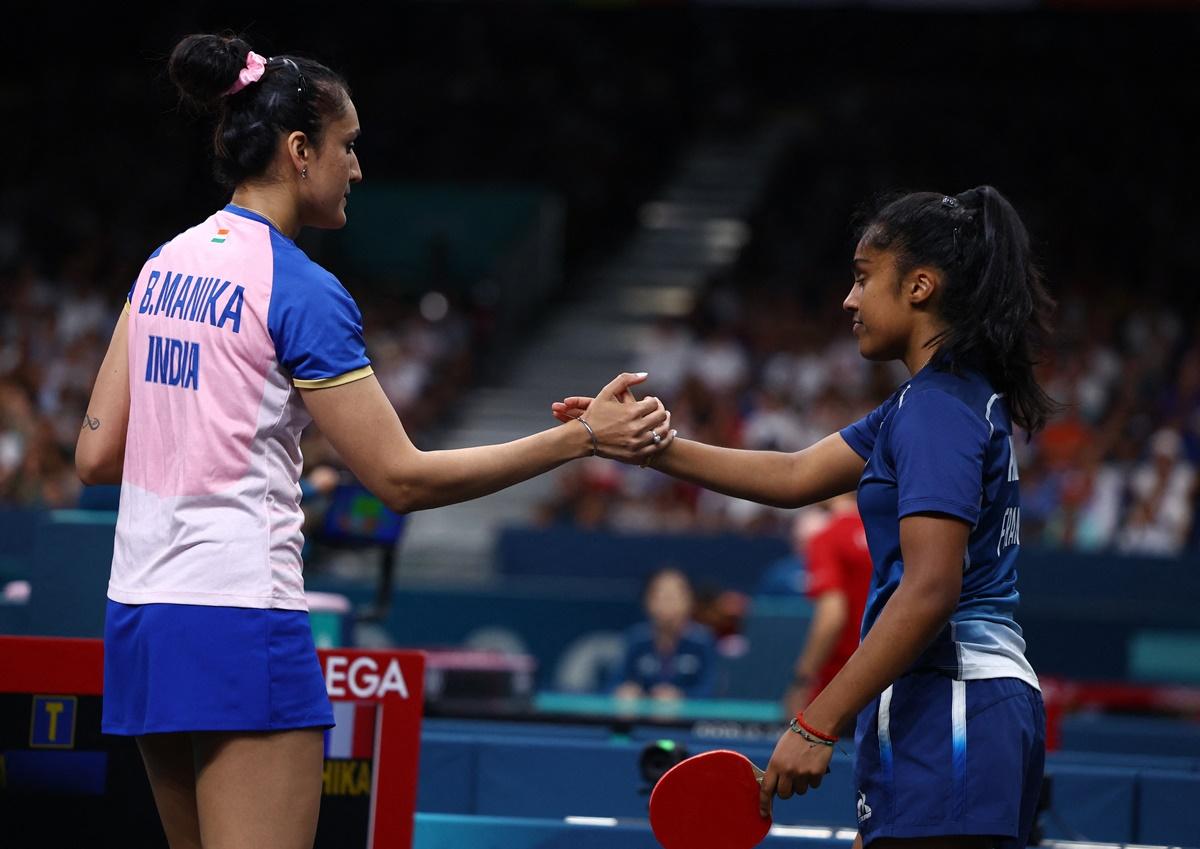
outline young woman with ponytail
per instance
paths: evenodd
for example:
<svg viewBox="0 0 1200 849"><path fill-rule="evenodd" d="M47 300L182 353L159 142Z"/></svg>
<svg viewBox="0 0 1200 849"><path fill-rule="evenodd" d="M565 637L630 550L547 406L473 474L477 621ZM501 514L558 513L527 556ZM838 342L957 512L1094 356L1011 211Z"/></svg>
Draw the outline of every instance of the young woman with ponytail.
<svg viewBox="0 0 1200 849"><path fill-rule="evenodd" d="M1055 406L1034 380L1033 369L1052 305L1031 255L1029 237L1017 213L996 189L983 186L955 196L927 193L906 194L882 205L863 227L853 261L853 284L844 304L862 355L871 360L901 360L912 376L886 402L860 420L795 455L725 449L679 438L652 463L656 469L731 495L783 507L798 507L856 489L874 566L860 646L828 686L794 719L777 744L762 785L760 808L767 816L774 795L785 798L821 785L838 734L855 720L858 846L1025 847L1040 790L1044 757L1044 713L1037 677L1024 656L1024 642L1014 618L1020 521L1018 474L1012 443L1014 423L1032 433L1042 427ZM563 421L589 408L590 398L571 398L553 408Z"/></svg>
<svg viewBox="0 0 1200 849"><path fill-rule="evenodd" d="M107 607L102 730L136 737L171 849L224 848L307 849L314 841L321 790L324 729L334 723L307 616L301 565L300 432L313 420L359 479L393 509L405 512L477 498L590 454L642 463L670 444L669 415L654 398L627 404L627 389L647 376L623 374L609 384L583 426L557 427L505 444L426 453L414 447L373 373L366 353L359 309L335 277L308 258L293 241L304 226L333 229L346 225L347 198L362 176L356 151L360 123L345 80L316 61L296 56L261 57L237 36L192 35L175 46L168 69L185 102L216 115L213 149L216 178L233 193L230 203L152 252L133 286L96 381L76 450L77 471L85 482L122 484Z"/></svg>

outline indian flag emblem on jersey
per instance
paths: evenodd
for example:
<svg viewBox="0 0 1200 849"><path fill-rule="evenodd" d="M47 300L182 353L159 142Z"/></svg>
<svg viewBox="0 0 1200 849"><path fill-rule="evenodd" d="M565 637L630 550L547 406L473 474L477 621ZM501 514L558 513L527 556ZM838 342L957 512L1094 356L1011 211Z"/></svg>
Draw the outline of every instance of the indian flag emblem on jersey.
<svg viewBox="0 0 1200 849"><path fill-rule="evenodd" d="M230 231L226 228L220 228L215 236L211 240L212 243L223 244L225 241Z"/></svg>

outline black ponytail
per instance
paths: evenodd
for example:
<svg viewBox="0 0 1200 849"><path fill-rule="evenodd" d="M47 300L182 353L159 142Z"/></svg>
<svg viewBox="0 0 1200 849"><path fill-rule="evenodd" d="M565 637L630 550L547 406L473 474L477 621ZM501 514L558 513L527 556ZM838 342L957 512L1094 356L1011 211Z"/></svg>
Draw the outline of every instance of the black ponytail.
<svg viewBox="0 0 1200 849"><path fill-rule="evenodd" d="M217 119L213 140L215 178L229 190L246 180L262 176L272 163L279 134L302 130L313 144L320 147L324 124L343 113L351 95L345 79L318 62L300 57L278 56L269 58L262 78L233 94L227 94L246 65L251 46L237 35L195 34L183 38L173 50L169 62L169 74L184 102L202 113L216 113Z"/></svg>
<svg viewBox="0 0 1200 849"><path fill-rule="evenodd" d="M947 328L927 344L940 346L930 363L935 368L957 373L966 368L980 369L1006 398L1014 421L1031 433L1041 429L1058 406L1035 381L1034 367L1050 335L1049 318L1054 306L1032 254L1028 232L1015 209L994 187L984 185L953 197L932 193L911 193L885 203L870 219L863 232L874 247L894 251L901 275L922 264L941 269L945 283L936 307Z"/></svg>

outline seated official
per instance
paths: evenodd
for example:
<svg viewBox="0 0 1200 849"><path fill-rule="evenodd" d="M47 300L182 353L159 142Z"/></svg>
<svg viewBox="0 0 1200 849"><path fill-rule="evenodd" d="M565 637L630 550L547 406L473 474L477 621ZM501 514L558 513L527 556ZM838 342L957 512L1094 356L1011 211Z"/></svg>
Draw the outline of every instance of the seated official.
<svg viewBox="0 0 1200 849"><path fill-rule="evenodd" d="M716 662L714 637L708 629L692 621L694 594L688 578L678 569L669 568L657 571L648 582L642 600L649 620L635 626L627 632L625 653L617 674L613 694L619 698L651 698L665 701L707 697L713 695Z"/></svg>

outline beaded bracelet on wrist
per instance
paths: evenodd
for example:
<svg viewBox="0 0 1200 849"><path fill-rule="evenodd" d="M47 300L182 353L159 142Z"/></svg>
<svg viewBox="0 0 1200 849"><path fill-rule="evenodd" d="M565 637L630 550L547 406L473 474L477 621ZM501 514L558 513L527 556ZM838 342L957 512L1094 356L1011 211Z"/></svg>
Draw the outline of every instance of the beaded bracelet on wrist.
<svg viewBox="0 0 1200 849"><path fill-rule="evenodd" d="M796 714L795 718L798 725L810 734L825 742L832 744L837 742L840 738L836 735L824 733L813 727L806 722L802 711Z"/></svg>
<svg viewBox="0 0 1200 849"><path fill-rule="evenodd" d="M801 726L797 718L793 718L789 726L790 731L797 734L810 743L814 745L820 745L832 748L834 745L834 741L825 740L817 737L810 733Z"/></svg>

